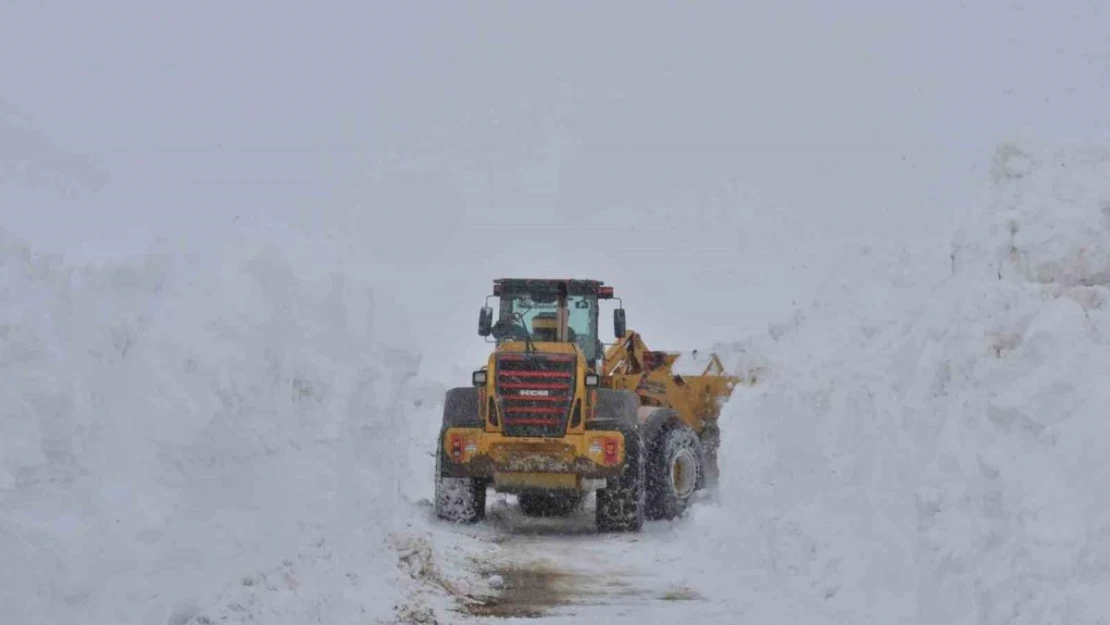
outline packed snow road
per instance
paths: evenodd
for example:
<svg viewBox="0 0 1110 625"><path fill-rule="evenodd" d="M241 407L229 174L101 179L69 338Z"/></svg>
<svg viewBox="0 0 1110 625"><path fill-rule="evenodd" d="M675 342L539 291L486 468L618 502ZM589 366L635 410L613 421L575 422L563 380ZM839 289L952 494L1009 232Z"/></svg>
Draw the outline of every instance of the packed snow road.
<svg viewBox="0 0 1110 625"><path fill-rule="evenodd" d="M447 556L486 587L482 591L457 595L449 617L440 614L439 622L480 622L494 617L500 622L526 621L555 624L588 622L643 623L646 615L661 621L695 617L705 622L727 622L736 609L727 598L706 595L682 575L693 563L684 561L682 543L675 535L681 522L648 522L639 534L598 534L594 524L594 497L589 497L578 510L565 517L541 518L524 516L512 497L500 494L490 498L487 520L471 527L441 523L440 540L460 539L467 546Z"/></svg>

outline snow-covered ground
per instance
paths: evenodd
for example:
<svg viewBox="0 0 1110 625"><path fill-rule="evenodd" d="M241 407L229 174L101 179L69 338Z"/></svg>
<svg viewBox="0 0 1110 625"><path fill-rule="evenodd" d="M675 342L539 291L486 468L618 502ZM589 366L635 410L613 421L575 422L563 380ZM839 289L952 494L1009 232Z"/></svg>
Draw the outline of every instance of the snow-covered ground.
<svg viewBox="0 0 1110 625"><path fill-rule="evenodd" d="M4 622L21 623L460 622L497 617L653 622L684 614L712 622L1096 623L1110 613L1110 532L1105 411L1110 402L1110 190L1110 146L1001 145L983 196L947 246L922 249L879 240L858 256L852 273L832 262L827 272L854 278L828 282L790 319L776 320L744 342L713 345L731 370L759 380L738 390L724 412L721 486L678 522L650 524L637 536L593 536L588 509L566 520L525 520L505 496L491 500L491 520L478 527L453 527L431 519L431 447L446 382L419 377L419 356L379 346L374 333L374 297L365 284L328 266L290 263L276 247L242 245L206 262L154 257L126 265L70 268L9 238L2 247L3 319L0 347L4 412L0 483Z"/></svg>
<svg viewBox="0 0 1110 625"><path fill-rule="evenodd" d="M347 2L332 5L194 2L174 8L117 0L94 4L12 2L0 9L0 524L0 625L574 622L1100 624L1110 616L1110 473L1104 469L1110 400L1110 153L1105 105L1110 93L1105 7L1099 2L774 3L687 6L641 1L586 10L559 4L420 7ZM506 275L584 275L611 282L651 348L719 352L729 369L758 381L737 391L723 413L722 482L682 519L630 536L593 535L589 505L567 520L524 520L507 497L491 498L488 523L458 528L432 520L432 448L445 387L464 383L489 349L473 332L490 279Z"/></svg>

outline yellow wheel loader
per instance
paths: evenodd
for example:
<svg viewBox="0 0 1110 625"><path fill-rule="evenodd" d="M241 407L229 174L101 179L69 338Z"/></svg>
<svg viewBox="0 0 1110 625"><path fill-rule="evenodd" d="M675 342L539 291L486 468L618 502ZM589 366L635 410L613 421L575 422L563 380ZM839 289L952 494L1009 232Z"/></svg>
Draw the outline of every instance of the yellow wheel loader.
<svg viewBox="0 0 1110 625"><path fill-rule="evenodd" d="M459 523L474 523L484 518L487 488L517 495L523 512L529 515L566 515L575 509L589 492L596 491L596 523L599 531L639 531L645 519L671 519L684 513L696 491L716 481L720 404L730 396L739 379L725 374L716 354L702 375L678 375L671 370L678 354L648 350L638 333L626 330L623 306L612 311L616 341L606 349L599 339L599 301L615 299L613 288L593 279L497 279L479 315L479 336L492 337L495 347L486 365L472 374L471 385L447 391L436 456L434 509L439 518ZM489 299L498 299L497 323Z"/></svg>

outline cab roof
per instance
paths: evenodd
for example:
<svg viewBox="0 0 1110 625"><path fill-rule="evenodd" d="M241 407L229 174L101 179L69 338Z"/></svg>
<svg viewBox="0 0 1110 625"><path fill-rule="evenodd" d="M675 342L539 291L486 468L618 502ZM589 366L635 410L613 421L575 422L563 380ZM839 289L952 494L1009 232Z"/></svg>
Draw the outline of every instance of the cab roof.
<svg viewBox="0 0 1110 625"><path fill-rule="evenodd" d="M603 281L591 279L531 278L502 278L494 280L493 289L494 295L518 293L557 292L565 288L567 295L576 295L595 294L602 299L607 299L613 297L613 287L604 285Z"/></svg>

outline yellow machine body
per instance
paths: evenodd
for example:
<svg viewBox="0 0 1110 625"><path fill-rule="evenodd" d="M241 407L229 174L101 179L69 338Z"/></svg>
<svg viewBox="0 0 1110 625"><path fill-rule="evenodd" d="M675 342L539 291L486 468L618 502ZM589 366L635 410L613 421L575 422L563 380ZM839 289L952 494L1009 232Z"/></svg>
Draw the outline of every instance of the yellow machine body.
<svg viewBox="0 0 1110 625"><path fill-rule="evenodd" d="M491 308L483 307L479 335L499 338L484 367L473 374L472 387L449 390L437 452L437 513L443 518L474 521L484 515L485 488L516 494L533 509L538 501L578 501L587 492L598 491L598 526L638 529L637 502L647 488L648 508L660 508L656 517L672 516L687 505L691 481L682 474L695 470L698 489L715 473L721 403L730 396L740 379L725 374L721 361L714 353L702 375L678 375L672 370L679 354L649 350L638 333L623 329L623 308L613 314L617 341L604 350L596 335L598 299L612 298L612 288L595 281L514 279L495 282L495 296L501 288L502 311L498 326L490 330ZM534 292L544 306L527 320L510 312L519 302L508 297L530 298ZM662 471L668 471L671 493L652 491ZM452 501L465 503L466 514L447 511ZM575 308L576 322L567 321ZM592 316L586 324L584 310ZM668 444L666 436L678 437Z"/></svg>

